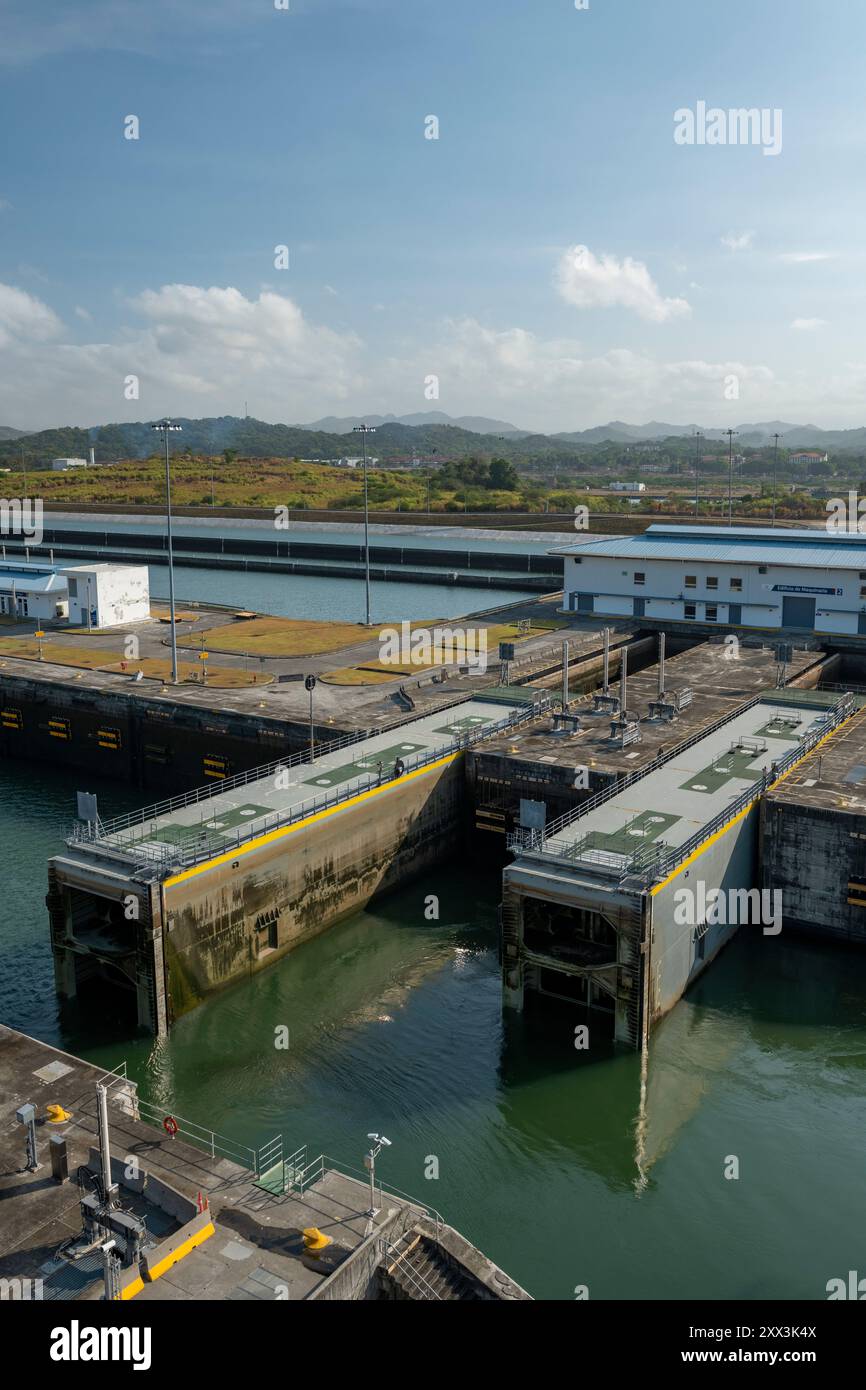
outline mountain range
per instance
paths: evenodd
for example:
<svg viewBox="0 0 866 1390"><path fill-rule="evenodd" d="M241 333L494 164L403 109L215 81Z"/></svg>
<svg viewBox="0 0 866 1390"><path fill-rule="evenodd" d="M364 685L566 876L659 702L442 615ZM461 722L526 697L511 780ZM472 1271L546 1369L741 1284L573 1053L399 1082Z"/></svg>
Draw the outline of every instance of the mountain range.
<svg viewBox="0 0 866 1390"><path fill-rule="evenodd" d="M399 418L369 416L363 421L376 427L376 435L367 447L371 456L387 461L421 458L438 461L459 460L475 455L500 456L516 464L572 466L586 453L609 448L615 452L600 461L629 466L616 450L628 453L631 446L667 441L680 455L698 426L652 421L640 426L617 421L585 430L547 435L523 431L503 421L475 416L452 418L438 411ZM269 458L335 459L360 453L360 440L350 434L356 417L328 417L307 426L267 423L251 417L227 416L197 419L177 417L183 432L171 438L171 453L219 455L229 448L242 457ZM148 422L99 424L88 428L66 427L27 433L0 426L0 460L11 466L22 456L27 464L45 465L53 457L88 457L91 446L98 461L149 457L160 450L161 443ZM738 425L736 447L766 447L777 432L784 448L813 448L860 452L866 450L866 428L830 430L778 420ZM723 427L699 426L707 441L723 441L726 435Z"/></svg>
<svg viewBox="0 0 866 1390"><path fill-rule="evenodd" d="M518 429L507 422L482 416L470 416L452 417L440 411L433 411L399 416L391 415L373 415L342 417L330 416L298 427L308 430L339 434L348 433L362 423L377 429L386 424L399 424L411 427L434 425L450 425L475 433L519 436L527 436L531 431Z"/></svg>

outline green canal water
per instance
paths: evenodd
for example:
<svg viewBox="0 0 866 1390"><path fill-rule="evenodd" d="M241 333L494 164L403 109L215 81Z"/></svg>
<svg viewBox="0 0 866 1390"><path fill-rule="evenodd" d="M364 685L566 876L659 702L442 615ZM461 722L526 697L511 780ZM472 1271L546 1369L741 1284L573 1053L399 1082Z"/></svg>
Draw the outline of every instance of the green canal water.
<svg viewBox="0 0 866 1390"><path fill-rule="evenodd" d="M741 933L654 1037L644 1091L637 1057L618 1053L589 1061L573 1048L573 1019L564 1014L530 1026L501 1015L495 929L497 871L454 862L301 948L268 972L235 986L179 1022L165 1045L123 1036L109 1016L85 1030L55 1002L44 903L46 858L59 848L79 778L9 763L0 765L4 889L0 906L0 1020L108 1066L125 1059L143 1094L165 1108L254 1146L281 1132L288 1143L359 1165L368 1130L384 1132L394 1143L380 1158L382 1176L434 1206L539 1298L573 1298L576 1286L588 1285L591 1298L824 1298L827 1279L864 1267L866 1091L866 959L862 954ZM105 815L137 804L115 786L95 786ZM440 921L424 919L428 894L440 897ZM274 1048L275 1028L289 1028L289 1050ZM739 1180L723 1177L730 1155L739 1159ZM436 1157L440 1177L426 1179Z"/></svg>

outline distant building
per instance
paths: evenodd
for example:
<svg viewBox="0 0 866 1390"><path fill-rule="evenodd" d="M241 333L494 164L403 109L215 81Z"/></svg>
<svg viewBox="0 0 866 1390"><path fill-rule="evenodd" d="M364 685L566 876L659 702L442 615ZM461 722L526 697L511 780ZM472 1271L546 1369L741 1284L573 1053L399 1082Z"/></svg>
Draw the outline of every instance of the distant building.
<svg viewBox="0 0 866 1390"><path fill-rule="evenodd" d="M2 561L0 565L0 615L50 622L68 620L69 624L102 628L124 625L148 619L150 611L148 566L98 563L61 567L49 563Z"/></svg>
<svg viewBox="0 0 866 1390"><path fill-rule="evenodd" d="M642 493L647 489L644 483L636 481L630 482L616 481L609 484L609 490L619 492L638 492Z"/></svg>
<svg viewBox="0 0 866 1390"><path fill-rule="evenodd" d="M565 610L586 615L655 619L666 623L706 623L766 630L785 628L825 633L866 635L866 536L854 532L655 524L640 536L610 537L551 552L564 556Z"/></svg>
<svg viewBox="0 0 866 1390"><path fill-rule="evenodd" d="M828 461L828 455L826 452L814 451L803 451L792 453L789 457L789 461L794 464L798 464L809 465L817 463L824 463Z"/></svg>
<svg viewBox="0 0 866 1390"><path fill-rule="evenodd" d="M51 461L51 469L54 471L68 471L79 468L85 468L89 466L87 460L78 458L58 458Z"/></svg>

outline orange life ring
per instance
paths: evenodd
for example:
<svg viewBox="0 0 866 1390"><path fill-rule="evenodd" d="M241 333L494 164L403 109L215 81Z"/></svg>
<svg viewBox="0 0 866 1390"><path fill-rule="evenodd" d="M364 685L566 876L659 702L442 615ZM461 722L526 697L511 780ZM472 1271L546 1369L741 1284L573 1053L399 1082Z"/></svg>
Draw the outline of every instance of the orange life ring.
<svg viewBox="0 0 866 1390"><path fill-rule="evenodd" d="M171 1115L164 1117L163 1126L168 1135L172 1138L178 1131L178 1125L175 1119Z"/></svg>

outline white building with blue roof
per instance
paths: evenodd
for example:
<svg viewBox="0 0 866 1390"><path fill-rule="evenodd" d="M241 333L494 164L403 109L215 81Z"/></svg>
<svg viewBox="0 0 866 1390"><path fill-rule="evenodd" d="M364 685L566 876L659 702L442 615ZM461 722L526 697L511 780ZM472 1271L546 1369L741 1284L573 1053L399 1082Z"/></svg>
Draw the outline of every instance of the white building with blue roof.
<svg viewBox="0 0 866 1390"><path fill-rule="evenodd" d="M7 560L4 555L0 561L0 615L24 621L61 622L101 629L128 625L147 620L150 614L149 573L147 566L104 562L92 562L61 566L50 562Z"/></svg>
<svg viewBox="0 0 866 1390"><path fill-rule="evenodd" d="M848 531L654 524L643 534L590 540L552 552L564 557L564 611L589 615L644 618L665 622L716 624L735 627L866 635L866 535Z"/></svg>

